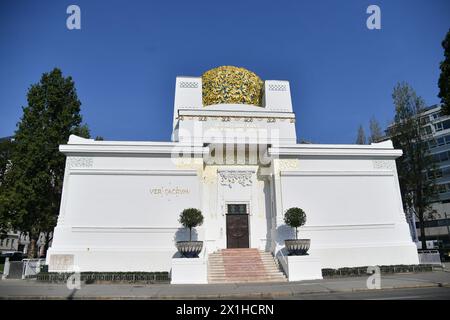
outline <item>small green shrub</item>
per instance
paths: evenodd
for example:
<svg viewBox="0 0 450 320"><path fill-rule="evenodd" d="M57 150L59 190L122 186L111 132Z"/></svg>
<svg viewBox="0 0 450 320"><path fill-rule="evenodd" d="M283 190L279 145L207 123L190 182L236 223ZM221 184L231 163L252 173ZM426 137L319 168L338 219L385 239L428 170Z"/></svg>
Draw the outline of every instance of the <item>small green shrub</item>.
<svg viewBox="0 0 450 320"><path fill-rule="evenodd" d="M306 222L306 215L304 211L300 208L296 207L291 207L293 208L288 209L285 214L284 217L284 222L289 226L293 228L295 228L296 239L298 239L298 227L299 227L303 226Z"/></svg>
<svg viewBox="0 0 450 320"><path fill-rule="evenodd" d="M195 208L190 208L183 210L181 214L180 213L179 221L182 226L186 228L189 228L189 241L193 240L192 239L192 228L202 225L203 221L203 216L200 210L199 210Z"/></svg>

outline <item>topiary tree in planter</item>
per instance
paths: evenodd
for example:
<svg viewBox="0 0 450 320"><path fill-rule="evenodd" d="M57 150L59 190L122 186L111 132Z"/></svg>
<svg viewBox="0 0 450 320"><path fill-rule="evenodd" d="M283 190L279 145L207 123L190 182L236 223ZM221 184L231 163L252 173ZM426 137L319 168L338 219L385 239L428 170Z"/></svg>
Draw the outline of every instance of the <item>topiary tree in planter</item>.
<svg viewBox="0 0 450 320"><path fill-rule="evenodd" d="M199 210L195 208L187 208L189 209L184 209L180 215L179 220L180 224L184 227L189 229L189 241L193 240L192 239L192 228L202 225L203 221L203 216L200 210Z"/></svg>
<svg viewBox="0 0 450 320"><path fill-rule="evenodd" d="M306 223L306 215L304 211L300 208L296 207L292 207L286 211L284 218L284 222L289 226L295 229L295 239L289 239L285 240L285 245L290 254L295 255L306 255L310 245L310 239L298 239L298 228L302 226Z"/></svg>
<svg viewBox="0 0 450 320"><path fill-rule="evenodd" d="M298 228L302 226L306 223L306 215L304 211L300 208L296 207L292 207L286 211L284 218L284 222L289 226L296 229L295 230L296 239L298 239Z"/></svg>
<svg viewBox="0 0 450 320"><path fill-rule="evenodd" d="M203 241L192 241L192 228L202 225L203 221L203 216L200 210L193 208L189 208L183 210L179 217L179 221L182 226L189 229L189 241L178 241L176 244L177 249L183 256L188 257L197 257L201 251L203 247Z"/></svg>

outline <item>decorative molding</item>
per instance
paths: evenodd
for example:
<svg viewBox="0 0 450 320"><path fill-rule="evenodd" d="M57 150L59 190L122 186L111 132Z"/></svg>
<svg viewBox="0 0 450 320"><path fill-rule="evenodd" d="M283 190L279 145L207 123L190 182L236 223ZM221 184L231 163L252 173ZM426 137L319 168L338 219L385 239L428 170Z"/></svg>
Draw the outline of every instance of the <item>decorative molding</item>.
<svg viewBox="0 0 450 320"><path fill-rule="evenodd" d="M182 88L187 88L191 89L198 88L199 84L198 82L193 82L181 81L179 87Z"/></svg>
<svg viewBox="0 0 450 320"><path fill-rule="evenodd" d="M178 231L181 227L173 226L150 226L146 227L138 226L72 226L72 232L89 233L170 233L172 234Z"/></svg>
<svg viewBox="0 0 450 320"><path fill-rule="evenodd" d="M224 186L227 186L231 189L232 185L237 183L245 187L247 186L251 186L252 184L252 178L253 172L251 171L218 171L218 173L220 177L220 184Z"/></svg>
<svg viewBox="0 0 450 320"><path fill-rule="evenodd" d="M393 170L395 169L395 161L383 160L373 160L373 168L376 169Z"/></svg>
<svg viewBox="0 0 450 320"><path fill-rule="evenodd" d="M75 168L80 167L92 167L91 160L69 160L72 158L79 158L80 153L87 156L81 158L86 158L93 153L96 157L99 154L127 154L131 155L138 154L160 154L177 157L180 155L203 155L209 153L209 148L194 142L189 141L189 143L182 143L178 142L174 143L137 144L121 144L103 143L79 145L60 145L59 150L70 157L67 158L67 165Z"/></svg>
<svg viewBox="0 0 450 320"><path fill-rule="evenodd" d="M68 166L71 168L89 168L93 167L93 158L91 157L68 157Z"/></svg>
<svg viewBox="0 0 450 320"><path fill-rule="evenodd" d="M318 231L341 230L345 230L368 229L390 229L395 228L396 224L393 222L379 223L373 222L375 223L355 224L346 224L324 225L316 225L304 226L301 228L305 231Z"/></svg>
<svg viewBox="0 0 450 320"><path fill-rule="evenodd" d="M197 170L172 170L174 169L166 170L137 170L115 169L75 169L70 172L73 175L117 175L126 175L149 176L197 176Z"/></svg>
<svg viewBox="0 0 450 320"><path fill-rule="evenodd" d="M178 116L177 119L180 120L184 120L185 118L189 120L197 119L200 121L206 121L208 118L213 119L220 119L223 121L231 121L232 118L235 121L240 121L251 122L255 119L258 121L267 120L267 122L274 122L277 120L285 121L285 120L289 119L291 123L295 123L295 119L291 118L281 117L274 117L268 116L264 117L260 116L210 116L212 115L205 116L188 116L182 115L184 116Z"/></svg>
<svg viewBox="0 0 450 320"><path fill-rule="evenodd" d="M246 118L261 119L265 120L269 118L282 119L295 119L295 114L291 112L288 112L284 109L277 111L272 108L268 109L261 109L264 111L239 111L239 114L232 110L218 110L205 108L201 109L196 108L192 109L178 109L178 117L184 116L185 117L193 117L197 118L201 117L216 118L228 117L234 119L244 119Z"/></svg>
<svg viewBox="0 0 450 320"><path fill-rule="evenodd" d="M279 170L284 170L295 169L299 168L299 160L297 159L280 159L279 162Z"/></svg>
<svg viewBox="0 0 450 320"><path fill-rule="evenodd" d="M353 146L349 147L342 145L325 145L305 144L281 145L275 146L269 148L269 154L272 156L314 156L349 157L371 158L382 157L384 161L387 157L394 159L402 155L402 151L397 149L383 148L378 148L371 146Z"/></svg>
<svg viewBox="0 0 450 320"><path fill-rule="evenodd" d="M309 171L304 170L302 171L280 171L280 176L394 176L391 170L368 171L313 171L315 170Z"/></svg>

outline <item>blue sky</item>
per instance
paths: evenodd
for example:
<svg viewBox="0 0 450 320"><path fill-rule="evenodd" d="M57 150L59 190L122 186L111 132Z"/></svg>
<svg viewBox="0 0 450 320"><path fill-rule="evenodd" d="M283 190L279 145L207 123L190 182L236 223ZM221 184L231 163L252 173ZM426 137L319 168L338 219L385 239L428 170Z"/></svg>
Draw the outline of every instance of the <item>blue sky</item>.
<svg viewBox="0 0 450 320"><path fill-rule="evenodd" d="M175 80L176 75L200 76L204 71L220 65L242 66L257 73L262 79L290 80L298 137L320 143L354 143L358 126L362 123L367 129L370 117L375 116L384 127L393 116L392 89L397 81L408 81L429 105L438 103L439 62L444 59L441 42L450 26L450 0L415 1L411 0L368 1L360 0L278 1L194 0L190 1L60 0L50 1L0 0L0 137L12 134L21 116L21 107L26 105L26 92L31 84L38 82L42 73L58 67L74 78L82 106L82 113L94 136L100 135L109 140L170 140ZM66 25L66 9L72 3L81 7L81 30L67 30ZM371 3L380 6L382 30L366 29L367 8Z"/></svg>

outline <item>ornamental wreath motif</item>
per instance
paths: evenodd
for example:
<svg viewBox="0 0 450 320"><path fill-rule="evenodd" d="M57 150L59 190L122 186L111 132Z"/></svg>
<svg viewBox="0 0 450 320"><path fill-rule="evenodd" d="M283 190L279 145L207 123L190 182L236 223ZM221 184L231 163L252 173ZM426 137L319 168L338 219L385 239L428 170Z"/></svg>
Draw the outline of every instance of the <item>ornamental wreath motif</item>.
<svg viewBox="0 0 450 320"><path fill-rule="evenodd" d="M252 176L253 172L249 171L219 171L220 181L221 185L230 187L231 189L232 185L237 183L245 187L246 186L251 186L252 184Z"/></svg>

